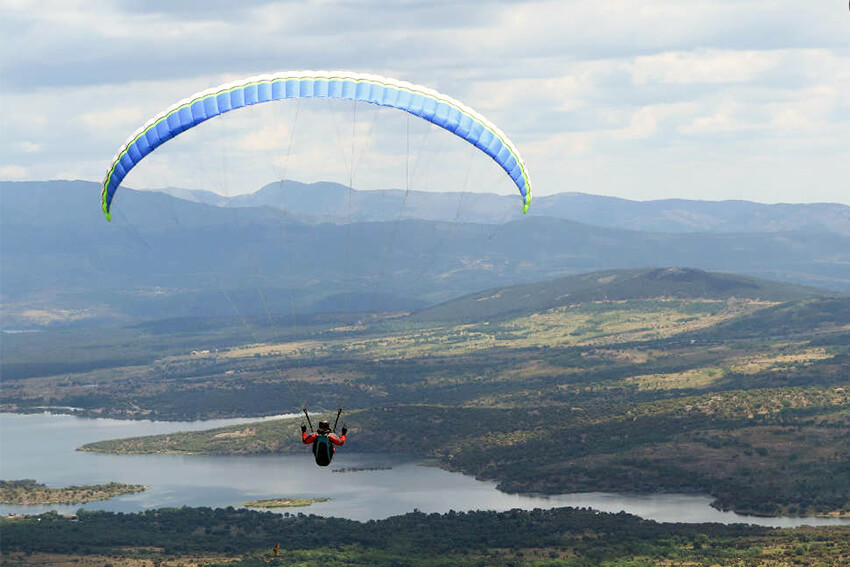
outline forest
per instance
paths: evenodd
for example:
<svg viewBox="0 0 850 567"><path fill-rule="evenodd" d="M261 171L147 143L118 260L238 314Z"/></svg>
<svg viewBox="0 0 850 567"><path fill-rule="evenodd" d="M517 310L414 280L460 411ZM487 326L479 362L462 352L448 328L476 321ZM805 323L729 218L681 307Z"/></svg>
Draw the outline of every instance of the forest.
<svg viewBox="0 0 850 567"><path fill-rule="evenodd" d="M235 509L184 508L151 510L137 514L79 511L69 518L53 513L17 519L2 519L4 565L34 565L47 557L85 566L111 564L186 565L202 556L207 567L226 564L243 567L266 565L484 566L555 565L571 567L645 565L693 566L726 565L756 566L804 564L812 567L843 564L850 559L850 527L777 529L738 525L702 524L661 524L625 514L605 514L586 509L563 508L548 510L430 514L418 512L365 523L300 514L278 514ZM279 555L272 553L278 543Z"/></svg>

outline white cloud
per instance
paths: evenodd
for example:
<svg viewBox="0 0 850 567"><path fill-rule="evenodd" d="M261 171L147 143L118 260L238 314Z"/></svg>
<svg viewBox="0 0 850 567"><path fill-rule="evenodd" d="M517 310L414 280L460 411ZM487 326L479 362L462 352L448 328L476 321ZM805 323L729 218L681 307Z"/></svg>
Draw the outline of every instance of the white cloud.
<svg viewBox="0 0 850 567"><path fill-rule="evenodd" d="M688 112L693 105L681 103L679 104L665 104L644 106L631 116L627 126L607 132L613 138L621 140L639 140L648 138L657 135L660 123L672 117Z"/></svg>
<svg viewBox="0 0 850 567"><path fill-rule="evenodd" d="M589 2L578 0L455 3L434 1L387 2L205 2L202 15L191 1L5 1L0 4L2 127L0 153L19 178L47 178L66 175L99 181L117 147L143 122L176 101L199 90L251 74L291 68L354 68L430 85L465 102L498 124L519 146L531 170L537 195L566 189L642 198L661 197L709 198L721 194L763 200L805 200L818 194L822 200L850 202L845 186L850 169L850 46L846 26L846 4L789 0L666 0ZM295 121L291 106L281 105L271 115L259 107L211 122L166 144L128 177L128 185L214 187L233 192L249 191L283 173L305 180L355 181L363 186L405 183L407 121L359 109L356 122L340 106L333 114L305 111ZM420 130L415 139L446 173L440 178L420 159L414 177L432 185L464 184L472 169L490 176L493 163L483 162L449 137Z"/></svg>
<svg viewBox="0 0 850 567"><path fill-rule="evenodd" d="M30 141L24 141L17 143L17 147L24 153L38 153L41 149L41 145Z"/></svg>
<svg viewBox="0 0 850 567"><path fill-rule="evenodd" d="M111 106L106 108L94 110L84 113L79 116L80 121L86 126L94 130L98 130L102 129L106 126L112 128L134 128L140 126L146 117L142 107L138 105L130 106Z"/></svg>
<svg viewBox="0 0 850 567"><path fill-rule="evenodd" d="M758 78L763 73L777 67L781 61L783 54L776 52L738 51L706 51L701 50L694 52L670 52L647 56L640 56L635 59L633 74L636 85L651 83L688 84L711 83L737 83L748 82Z"/></svg>
<svg viewBox="0 0 850 567"><path fill-rule="evenodd" d="M13 165L4 165L0 167L0 179L11 180L25 179L28 173L27 168L19 166Z"/></svg>
<svg viewBox="0 0 850 567"><path fill-rule="evenodd" d="M684 134L711 134L721 132L734 132L752 128L738 118L733 118L733 115L736 111L734 105L726 105L725 107L718 109L710 115L697 116L688 123L681 125L677 130Z"/></svg>

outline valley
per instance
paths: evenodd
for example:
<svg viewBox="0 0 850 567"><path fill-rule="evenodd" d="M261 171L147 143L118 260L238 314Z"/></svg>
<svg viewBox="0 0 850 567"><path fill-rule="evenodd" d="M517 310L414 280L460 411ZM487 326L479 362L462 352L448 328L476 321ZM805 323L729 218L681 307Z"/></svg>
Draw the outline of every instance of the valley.
<svg viewBox="0 0 850 567"><path fill-rule="evenodd" d="M307 398L314 413L343 404L351 433L347 451L396 452L436 459L446 468L497 481L502 490L521 493L610 492L691 492L712 494L717 508L758 515L847 515L850 510L850 456L848 452L850 299L808 294L808 289L725 277L726 291L709 291L716 274L668 269L604 273L597 276L597 291L610 292L608 300L576 297L587 276L497 290L459 300L449 309L439 306L408 316L351 318L296 328L259 327L248 344L237 342L237 324L219 329L220 346L203 345L207 332L193 333L166 323L136 329L135 349L166 342L175 353L144 365L135 364L7 382L2 394L3 406L21 412L49 405L75 407L77 414L128 418L189 419L294 413ZM275 454L301 451L296 419L271 421L210 431L101 442L85 446L82 450L127 453ZM540 287L552 291L549 303L526 307L516 299L495 310L489 302L505 296L541 295ZM382 434L388 426L397 432L389 445ZM625 299L613 294L619 288L632 290Z"/></svg>

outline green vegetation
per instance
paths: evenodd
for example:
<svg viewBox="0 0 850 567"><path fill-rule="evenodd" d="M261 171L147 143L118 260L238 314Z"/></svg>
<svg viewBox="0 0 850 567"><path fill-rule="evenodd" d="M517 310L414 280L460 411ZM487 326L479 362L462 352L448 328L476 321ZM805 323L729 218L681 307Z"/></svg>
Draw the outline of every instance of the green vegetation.
<svg viewBox="0 0 850 567"><path fill-rule="evenodd" d="M306 507L316 503L326 502L332 499L323 496L322 498L282 498L259 500L250 501L243 503L243 506L250 508L265 508L269 509L280 508L285 508Z"/></svg>
<svg viewBox="0 0 850 567"><path fill-rule="evenodd" d="M351 433L344 451L399 452L435 459L444 467L497 481L505 491L554 493L584 491L711 493L720 508L765 515L849 515L850 507L850 298L800 297L801 289L759 284L758 280L684 270L602 272L580 278L572 292L560 284L537 284L478 294L453 302L454 321L416 317L332 319L296 329L288 327L276 339L270 323L250 343L198 349L207 330L193 334L185 326L138 337L138 350L149 340L170 342L169 354L150 364L3 382L2 402L15 409L51 404L83 407L91 415L180 419L277 414L296 409L305 398L312 408L335 408L342 399ZM82 450L121 453L273 454L303 451L296 420L282 420L197 432L108 441L86 445ZM531 292L539 295L534 312L515 307ZM610 294L605 300L594 297L593 283ZM236 328L217 328L217 338ZM387 443L387 429L393 430L393 443Z"/></svg>
<svg viewBox="0 0 850 567"><path fill-rule="evenodd" d="M483 291L443 303L415 314L412 318L419 321L474 322L486 319L510 317L539 312L565 305L577 305L610 300L631 300L653 298L703 300L725 300L732 297L775 302L783 302L835 295L822 289L772 281L733 274L716 273L686 268L669 268L663 269L645 268L625 270L609 270L571 276L564 278Z"/></svg>
<svg viewBox="0 0 850 567"><path fill-rule="evenodd" d="M232 509L185 508L152 510L136 514L79 511L73 519L53 513L17 519L0 519L3 536L4 565L36 565L45 558L86 566L105 558L114 565L151 565L178 565L193 557L205 556L205 565L280 565L461 566L562 565L575 567L656 565L681 566L739 565L744 566L794 565L822 566L846 564L850 557L850 527L779 529L711 524L659 524L622 513L610 514L567 508L549 510L431 514L416 513L363 523L339 519ZM278 558L271 553L276 543L281 547Z"/></svg>
<svg viewBox="0 0 850 567"><path fill-rule="evenodd" d="M143 485L131 485L113 482L101 485L79 486L70 486L63 488L50 488L31 479L6 481L0 479L0 503L24 505L57 504L72 504L103 500L107 500L117 496L141 492L151 488Z"/></svg>

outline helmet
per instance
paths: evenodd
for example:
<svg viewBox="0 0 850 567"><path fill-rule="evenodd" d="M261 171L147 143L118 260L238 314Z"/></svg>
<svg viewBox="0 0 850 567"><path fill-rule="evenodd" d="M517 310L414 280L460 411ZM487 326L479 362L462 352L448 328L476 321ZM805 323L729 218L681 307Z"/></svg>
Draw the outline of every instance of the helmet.
<svg viewBox="0 0 850 567"><path fill-rule="evenodd" d="M325 420L321 420L323 421L319 421L317 431L319 433L327 433L331 431L329 421Z"/></svg>

